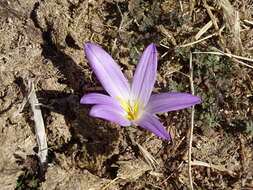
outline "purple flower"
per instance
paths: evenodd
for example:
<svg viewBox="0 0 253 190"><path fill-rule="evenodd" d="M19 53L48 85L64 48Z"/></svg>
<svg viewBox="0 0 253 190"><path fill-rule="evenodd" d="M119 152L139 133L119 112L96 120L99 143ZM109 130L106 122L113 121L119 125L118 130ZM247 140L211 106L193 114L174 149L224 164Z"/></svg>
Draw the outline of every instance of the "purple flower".
<svg viewBox="0 0 253 190"><path fill-rule="evenodd" d="M83 96L80 101L81 104L96 104L91 108L90 113L91 116L100 118L114 122L124 126L137 125L144 128L165 139L170 139L169 135L164 127L158 119L153 115L160 113L186 108L201 102L201 99L188 93L160 93L151 95L156 78L157 68L157 51L154 44L150 44L144 51L139 62L133 78L132 84L129 84L128 80L125 78L119 66L115 62L109 54L100 47L90 43L86 43L85 46L85 52L92 69L103 86L109 95L110 96L98 93L90 93Z"/></svg>

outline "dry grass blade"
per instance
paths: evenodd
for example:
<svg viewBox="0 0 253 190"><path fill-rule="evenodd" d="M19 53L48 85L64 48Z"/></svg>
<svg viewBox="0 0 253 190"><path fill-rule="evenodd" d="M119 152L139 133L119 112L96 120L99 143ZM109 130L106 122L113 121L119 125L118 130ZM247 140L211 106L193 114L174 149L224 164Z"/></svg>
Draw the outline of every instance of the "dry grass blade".
<svg viewBox="0 0 253 190"><path fill-rule="evenodd" d="M247 20L246 19L244 20L243 21L248 24L253 25L253 21Z"/></svg>
<svg viewBox="0 0 253 190"><path fill-rule="evenodd" d="M151 168L152 167L153 169L157 168L158 164L158 163L152 155L144 148L140 145L141 144L136 143L142 154L144 158Z"/></svg>
<svg viewBox="0 0 253 190"><path fill-rule="evenodd" d="M217 51L219 52L193 52L193 54L201 53L206 54L212 54L219 55L223 55L227 56L231 58L234 58L246 61L253 62L253 59L241 56L236 55L229 53L225 53L219 50Z"/></svg>
<svg viewBox="0 0 253 190"><path fill-rule="evenodd" d="M112 180L107 184L103 187L102 186L101 190L106 190L107 189L114 183L121 178L118 177Z"/></svg>
<svg viewBox="0 0 253 190"><path fill-rule="evenodd" d="M205 37L201 39L197 40L196 41L181 45L178 47L186 47L194 45L206 40L213 37L213 36L217 36L218 35L222 32L225 27L224 26L217 32L219 33L216 32Z"/></svg>
<svg viewBox="0 0 253 190"><path fill-rule="evenodd" d="M181 45L178 47L186 47L191 46L206 40L210 38L212 38L212 37L217 35L217 33L213 33L213 34L207 36L201 39L197 40L196 41Z"/></svg>
<svg viewBox="0 0 253 190"><path fill-rule="evenodd" d="M189 181L190 189L193 190L194 188L193 189L193 184L191 168L191 156L192 150L191 152L192 146L193 135L194 123L194 117L195 111L194 106L192 106L191 119L191 124L190 129L189 140L188 144L189 142L188 157L188 169ZM193 71L192 58L192 54L190 51L190 58L189 62L190 72L189 74L190 76L189 80L190 79L191 92L194 96L194 92L193 77Z"/></svg>
<svg viewBox="0 0 253 190"><path fill-rule="evenodd" d="M191 164L193 166L202 166L211 168L224 172L233 177L237 176L238 175L234 172L225 168L222 166L211 164L205 162L194 160L196 161L192 161Z"/></svg>
<svg viewBox="0 0 253 190"><path fill-rule="evenodd" d="M137 146L138 146L139 149L146 162L147 162L150 167L151 168L156 169L159 164L158 163L152 155L142 146L134 140L133 135L131 131L132 130L127 130L129 138L131 141L132 145Z"/></svg>
<svg viewBox="0 0 253 190"><path fill-rule="evenodd" d="M237 11L235 11L235 21L233 33L234 33L234 39L233 37L235 45L237 48L237 52L241 52L240 53L243 51L241 38L240 35L241 30L240 27L240 21L239 12Z"/></svg>
<svg viewBox="0 0 253 190"><path fill-rule="evenodd" d="M194 9L196 2L195 0L190 0L190 17L192 17Z"/></svg>
<svg viewBox="0 0 253 190"><path fill-rule="evenodd" d="M216 52L212 51L208 52L193 52L193 54L208 54L217 55L226 56L230 58L234 58L234 60L238 63L248 67L252 69L253 69L253 66L250 65L241 61L238 60L250 61L248 62L253 62L253 59L247 58L248 57L239 56L229 53L225 53L219 50Z"/></svg>
<svg viewBox="0 0 253 190"><path fill-rule="evenodd" d="M218 32L219 40L221 43L222 44L224 45L225 44L224 41L222 34L221 36L221 31L222 31L219 27L218 23L217 22L218 20L212 12L213 8L212 7L208 5L206 0L202 0L205 8L206 9L209 16L212 21L214 27L217 32Z"/></svg>
<svg viewBox="0 0 253 190"><path fill-rule="evenodd" d="M219 28L216 17L214 16L211 9L212 9L211 6L208 5L206 0L203 0L204 7L206 8L208 14L211 19L214 26L217 31L219 30Z"/></svg>
<svg viewBox="0 0 253 190"><path fill-rule="evenodd" d="M35 92L34 85L34 78L30 78L29 80L28 78L28 83L30 91L29 103L30 103L32 109L34 122L35 124L35 129L38 146L39 148L38 153L38 157L40 161L40 163L42 167L46 164L47 160L48 149L47 144L46 135L45 130L44 123L41 110L39 106L38 105L39 103Z"/></svg>
<svg viewBox="0 0 253 190"><path fill-rule="evenodd" d="M163 35L175 46L177 46L177 44L176 40L173 35L173 33L167 30L163 25L159 25L158 27L157 25L158 30L160 30Z"/></svg>
<svg viewBox="0 0 253 190"><path fill-rule="evenodd" d="M195 39L198 40L207 30L211 28L213 24L211 20L205 25L204 24L204 28L203 26L200 31L195 35Z"/></svg>

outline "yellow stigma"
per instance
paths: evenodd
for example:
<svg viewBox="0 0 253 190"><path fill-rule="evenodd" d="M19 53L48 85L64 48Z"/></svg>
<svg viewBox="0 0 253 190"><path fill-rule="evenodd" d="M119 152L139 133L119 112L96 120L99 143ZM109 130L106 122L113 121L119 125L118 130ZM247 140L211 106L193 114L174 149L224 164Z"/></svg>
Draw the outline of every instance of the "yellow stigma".
<svg viewBox="0 0 253 190"><path fill-rule="evenodd" d="M120 100L120 104L125 111L127 112L127 117L126 115L127 119L128 119L132 121L132 120L136 120L138 116L139 106L139 105L136 101L134 104L130 104L130 102L128 102L123 99L119 97L116 97Z"/></svg>

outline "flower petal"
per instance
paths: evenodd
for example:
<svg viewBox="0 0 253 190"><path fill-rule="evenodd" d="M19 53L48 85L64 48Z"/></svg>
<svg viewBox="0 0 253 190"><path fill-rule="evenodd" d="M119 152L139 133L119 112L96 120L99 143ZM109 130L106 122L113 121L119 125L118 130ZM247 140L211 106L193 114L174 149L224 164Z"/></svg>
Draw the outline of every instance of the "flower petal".
<svg viewBox="0 0 253 190"><path fill-rule="evenodd" d="M157 52L156 48L154 44L150 44L144 51L137 66L134 76L132 86L131 98L140 102L140 104L144 107L148 102L153 89L156 78L157 66Z"/></svg>
<svg viewBox="0 0 253 190"><path fill-rule="evenodd" d="M158 136L164 139L170 140L171 138L164 126L163 126L159 120L154 117L149 113L145 112L147 113L143 113L142 118L137 121L136 120L136 124L143 128L144 128L152 132Z"/></svg>
<svg viewBox="0 0 253 190"><path fill-rule="evenodd" d="M115 62L109 54L100 47L90 43L86 43L85 46L85 52L88 60L92 68L98 79L105 89L111 96L116 97L120 97L124 99L126 99L123 97L129 97L130 89L130 88L129 84L127 80L124 76L120 68Z"/></svg>
<svg viewBox="0 0 253 190"><path fill-rule="evenodd" d="M80 103L83 104L99 104L108 105L112 105L112 104L116 106L117 104L118 106L116 99L115 99L110 96L98 93L88 93L90 94L86 94L81 98Z"/></svg>
<svg viewBox="0 0 253 190"><path fill-rule="evenodd" d="M96 105L92 107L90 111L90 116L101 118L106 120L114 122L122 126L130 126L131 124L131 122L124 117L124 111L123 113L122 109L117 109L117 107L106 105Z"/></svg>
<svg viewBox="0 0 253 190"><path fill-rule="evenodd" d="M201 99L197 96L195 96L189 93L179 93L173 92L171 93L162 93L151 95L147 108L151 114L155 114L160 113L177 110L192 106L201 102Z"/></svg>

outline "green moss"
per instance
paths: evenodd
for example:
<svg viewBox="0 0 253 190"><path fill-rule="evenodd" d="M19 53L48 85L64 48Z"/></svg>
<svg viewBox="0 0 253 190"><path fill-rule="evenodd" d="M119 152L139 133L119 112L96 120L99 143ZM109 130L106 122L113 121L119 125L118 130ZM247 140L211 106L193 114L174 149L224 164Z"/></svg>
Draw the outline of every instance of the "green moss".
<svg viewBox="0 0 253 190"><path fill-rule="evenodd" d="M31 174L27 172L22 173L20 176L19 176L15 190L34 190L38 189L39 186L38 177L36 174Z"/></svg>

